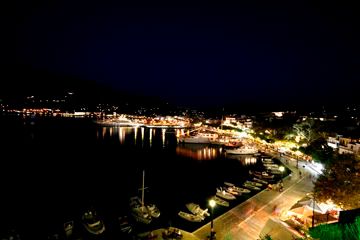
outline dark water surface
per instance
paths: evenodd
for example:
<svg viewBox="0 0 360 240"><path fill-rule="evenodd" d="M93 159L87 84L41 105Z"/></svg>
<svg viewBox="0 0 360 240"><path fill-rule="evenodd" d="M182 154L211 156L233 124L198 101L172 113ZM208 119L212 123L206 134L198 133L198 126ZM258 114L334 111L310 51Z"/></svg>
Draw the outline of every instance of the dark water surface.
<svg viewBox="0 0 360 240"><path fill-rule="evenodd" d="M145 201L155 202L161 211L161 217L149 226L149 228L165 227L170 225L191 231L210 221L210 217L201 223L189 223L177 216L178 210L186 211L185 203L195 202L206 208L209 197L214 195L218 186L222 186L225 180L239 185L247 179L249 169L261 169L261 161L252 156L244 156L226 157L221 148L204 145L177 145L175 130L163 129L104 127L97 125L90 119L47 119L11 117L2 116L0 124L1 154L1 199L0 216L4 229L14 226L29 235L45 233L56 226L61 228L65 221L72 220L79 222L81 212L90 206L94 206L109 226L116 225L117 217L127 214L129 197L142 194L138 190L141 186L142 172L145 168L145 184L148 188L145 193ZM233 202L229 209L250 196L242 196ZM227 208L217 206L214 215L222 214Z"/></svg>

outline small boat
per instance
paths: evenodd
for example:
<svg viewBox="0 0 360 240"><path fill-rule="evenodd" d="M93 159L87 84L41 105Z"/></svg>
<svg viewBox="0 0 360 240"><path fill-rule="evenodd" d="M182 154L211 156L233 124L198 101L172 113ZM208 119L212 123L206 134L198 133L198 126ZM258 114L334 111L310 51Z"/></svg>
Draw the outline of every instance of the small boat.
<svg viewBox="0 0 360 240"><path fill-rule="evenodd" d="M210 216L209 212L208 214L208 209L202 210L204 209L201 209L199 205L194 203L189 203L187 204L186 205L187 209L192 213L195 215L206 216Z"/></svg>
<svg viewBox="0 0 360 240"><path fill-rule="evenodd" d="M237 191L232 187L226 187L224 188L226 192L231 194L235 196L238 196L242 194L238 191Z"/></svg>
<svg viewBox="0 0 360 240"><path fill-rule="evenodd" d="M244 182L250 184L254 186L260 187L263 185L260 183L247 180L248 181Z"/></svg>
<svg viewBox="0 0 360 240"><path fill-rule="evenodd" d="M268 184L268 182L264 180L256 178L255 176L253 179L253 181L258 182L262 184Z"/></svg>
<svg viewBox="0 0 360 240"><path fill-rule="evenodd" d="M278 164L270 163L263 163L264 167L268 169L279 169L279 165Z"/></svg>
<svg viewBox="0 0 360 240"><path fill-rule="evenodd" d="M65 223L64 222L63 228L64 226L64 230L66 237L70 237L73 233L74 223L74 221L69 221Z"/></svg>
<svg viewBox="0 0 360 240"><path fill-rule="evenodd" d="M262 190L260 188L245 182L243 185L243 186L252 190L256 190L257 191Z"/></svg>
<svg viewBox="0 0 360 240"><path fill-rule="evenodd" d="M127 216L122 216L118 218L119 221L120 231L124 233L128 233L128 234L132 232L132 226L130 224Z"/></svg>
<svg viewBox="0 0 360 240"><path fill-rule="evenodd" d="M240 147L242 148L230 149L225 150L227 154L247 155L251 155L256 153L259 151L255 148L251 147Z"/></svg>
<svg viewBox="0 0 360 240"><path fill-rule="evenodd" d="M220 189L217 189L216 196L223 198L227 200L233 200L237 198L233 195L229 193L224 190Z"/></svg>
<svg viewBox="0 0 360 240"><path fill-rule="evenodd" d="M275 176L266 172L260 172L256 171L252 172L253 171L249 170L249 173L259 178L264 179L273 179L274 177Z"/></svg>
<svg viewBox="0 0 360 240"><path fill-rule="evenodd" d="M224 182L225 185L231 187L235 186L234 185L233 183L228 182Z"/></svg>
<svg viewBox="0 0 360 240"><path fill-rule="evenodd" d="M152 218L148 210L141 202L138 197L134 197L130 198L130 203L129 205L131 209L131 214L137 222L140 222L146 224L150 224L150 223L152 220Z"/></svg>
<svg viewBox="0 0 360 240"><path fill-rule="evenodd" d="M278 169L273 168L275 169L270 169L268 170L272 173L271 174L281 175L284 173L282 172Z"/></svg>
<svg viewBox="0 0 360 240"><path fill-rule="evenodd" d="M226 201L216 196L215 196L212 198L216 203L217 204L225 207L229 207L229 203Z"/></svg>
<svg viewBox="0 0 360 240"><path fill-rule="evenodd" d="M82 223L86 230L90 233L95 235L99 235L103 233L105 230L105 226L102 220L99 218L94 210L87 210L82 216Z"/></svg>
<svg viewBox="0 0 360 240"><path fill-rule="evenodd" d="M196 215L188 213L181 211L178 214L178 215L186 220L193 222L201 222L204 218L198 215Z"/></svg>
<svg viewBox="0 0 360 240"><path fill-rule="evenodd" d="M262 159L263 163L268 163L272 164L273 162L274 161L270 158L266 158Z"/></svg>
<svg viewBox="0 0 360 240"><path fill-rule="evenodd" d="M251 191L247 189L235 186L231 187L236 191L240 193L250 193Z"/></svg>

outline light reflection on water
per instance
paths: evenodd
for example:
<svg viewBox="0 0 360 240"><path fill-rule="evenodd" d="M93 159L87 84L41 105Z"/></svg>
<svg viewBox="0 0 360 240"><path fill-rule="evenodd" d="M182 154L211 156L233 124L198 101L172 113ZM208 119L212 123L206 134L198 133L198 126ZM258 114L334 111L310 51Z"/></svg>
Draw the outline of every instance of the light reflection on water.
<svg viewBox="0 0 360 240"><path fill-rule="evenodd" d="M128 144L143 148L145 147L150 148L163 147L161 148L169 147L170 143L175 143L172 145L176 145L176 150L177 155L198 160L210 160L215 159L221 156L223 151L222 147L210 146L206 144L176 144L176 136L184 133L184 129L178 130L160 129L140 127L140 133L137 127L101 127L97 133L97 139L103 138L101 139L117 137L120 144ZM257 161L256 157L249 155L235 155L227 154L226 158L240 161L245 166L254 165ZM141 138L137 135L141 134ZM103 133L100 136L99 132Z"/></svg>
<svg viewBox="0 0 360 240"><path fill-rule="evenodd" d="M251 155L233 155L229 154L228 153L227 158L236 160L240 161L243 165L249 166L247 165L252 165L256 164L257 160L257 158Z"/></svg>
<svg viewBox="0 0 360 240"><path fill-rule="evenodd" d="M199 160L211 160L217 158L220 154L220 149L206 145L200 144L181 144L176 147L176 153L179 155Z"/></svg>
<svg viewBox="0 0 360 240"><path fill-rule="evenodd" d="M169 146L172 142L172 145L176 145L176 153L181 156L192 158L198 160L211 160L216 158L221 155L222 149L217 147L210 146L202 144L176 144L176 136L179 135L184 134L184 129L179 130L163 129L148 128L140 127L140 133L137 127L101 127L97 133L97 139L101 140L107 138L117 138L120 144L131 144L142 147L147 147L151 148L160 147L164 148ZM141 138L137 135L141 133ZM99 132L103 133L100 136ZM156 141L156 146L154 145Z"/></svg>

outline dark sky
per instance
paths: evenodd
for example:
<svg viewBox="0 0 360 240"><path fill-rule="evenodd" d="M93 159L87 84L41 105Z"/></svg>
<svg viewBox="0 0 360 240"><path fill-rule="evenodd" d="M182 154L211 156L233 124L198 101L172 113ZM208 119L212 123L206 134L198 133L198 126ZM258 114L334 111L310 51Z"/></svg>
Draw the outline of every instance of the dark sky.
<svg viewBox="0 0 360 240"><path fill-rule="evenodd" d="M360 42L359 25L355 6L336 5L329 2L305 4L300 1L275 5L267 3L262 4L246 3L242 5L218 5L202 4L194 5L144 4L139 2L128 5L122 3L99 1L25 1L17 3L14 23L16 51L12 55L15 65L25 65L59 74L74 76L87 80L95 80L126 91L158 96L178 104L198 106L227 105L243 106L249 104L279 106L301 105L333 103L350 103L358 100L360 69L359 46Z"/></svg>

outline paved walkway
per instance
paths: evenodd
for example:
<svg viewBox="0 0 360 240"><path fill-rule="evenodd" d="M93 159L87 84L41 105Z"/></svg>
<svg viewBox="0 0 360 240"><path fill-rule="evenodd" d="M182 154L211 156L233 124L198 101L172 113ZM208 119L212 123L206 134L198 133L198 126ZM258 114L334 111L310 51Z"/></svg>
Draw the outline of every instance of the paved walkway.
<svg viewBox="0 0 360 240"><path fill-rule="evenodd" d="M295 161L282 157L280 160L289 168L292 170L292 176L284 178L284 191L282 192L270 191L264 190L220 216L214 219L214 227L217 240L227 239L236 240L254 240L259 239L259 236L267 221L271 218L279 218L280 215L290 209L290 207L312 190L313 186L311 175L315 175L315 169L309 165L299 160L299 169L296 168L296 161ZM207 239L210 232L210 222L192 233L200 239ZM299 171L301 171L301 177Z"/></svg>

